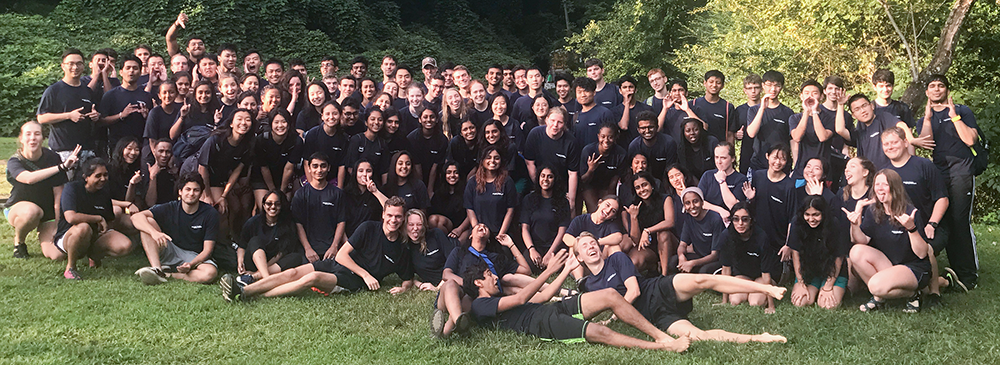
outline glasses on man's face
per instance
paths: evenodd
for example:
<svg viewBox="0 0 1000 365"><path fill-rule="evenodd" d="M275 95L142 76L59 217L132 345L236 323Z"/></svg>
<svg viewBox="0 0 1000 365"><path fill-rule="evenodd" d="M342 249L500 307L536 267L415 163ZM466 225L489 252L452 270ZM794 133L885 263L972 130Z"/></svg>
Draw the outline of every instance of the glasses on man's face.
<svg viewBox="0 0 1000 365"><path fill-rule="evenodd" d="M82 67L84 66L84 62L80 61L82 62L64 62L61 64L65 65L70 66Z"/></svg>
<svg viewBox="0 0 1000 365"><path fill-rule="evenodd" d="M275 201L266 201L262 204L266 207L271 207L280 206L280 203Z"/></svg>
<svg viewBox="0 0 1000 365"><path fill-rule="evenodd" d="M730 219L734 222L749 223L753 220L750 216L735 216Z"/></svg>

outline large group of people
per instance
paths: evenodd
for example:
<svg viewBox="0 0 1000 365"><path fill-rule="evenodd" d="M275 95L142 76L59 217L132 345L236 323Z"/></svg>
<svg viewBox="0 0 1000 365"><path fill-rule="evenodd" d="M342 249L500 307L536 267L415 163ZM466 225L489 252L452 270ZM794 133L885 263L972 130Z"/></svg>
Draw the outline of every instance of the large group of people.
<svg viewBox="0 0 1000 365"><path fill-rule="evenodd" d="M979 134L972 110L952 102L947 78L936 74L925 87L928 100L922 115L893 97L893 72L879 69L871 78L876 95L848 94L839 76L798 85L800 105L783 105L784 75L774 70L743 77L744 104L721 99L727 76L713 69L703 76L705 95L689 101L687 82L652 68L646 76L655 94L642 101L634 95L639 82L630 75L609 83L601 59L586 60L586 76L556 73L554 92L545 89L539 67L492 64L478 80L469 68L424 57L418 73L387 54L381 61L381 77L368 76L369 60L356 56L343 75L334 56L320 60L321 75L309 74L302 60L281 61L223 43L213 55L201 37L190 34L183 52L176 39L188 19L182 12L168 31L166 57L141 44L126 56L105 48L88 56L72 48L61 55L64 77L43 92L35 120L21 126L18 151L6 164L12 188L4 213L14 230L14 257L27 258L26 236L35 229L45 258L66 261L65 278L81 280L80 259L97 269L106 257L123 256L140 245L150 264L135 271L142 283L156 285L172 278L201 283L219 282L228 302L314 291L323 294L379 289L384 278L395 273L403 283L389 290L394 295L412 289L437 291L431 328L441 337L489 323L547 339L683 351L690 340L784 342L784 337L700 329L687 320L694 295L709 289L723 294L723 303L756 305L773 314L788 282L792 305L838 309L846 296L871 294L861 311L878 311L897 298L909 313L940 302L941 291L976 288L978 265L970 221ZM651 336L652 342L622 335L591 319L603 311ZM947 251L950 267L939 267L937 256ZM562 283L572 275L579 290L564 289ZM931 160L915 155L917 148L933 150Z"/></svg>

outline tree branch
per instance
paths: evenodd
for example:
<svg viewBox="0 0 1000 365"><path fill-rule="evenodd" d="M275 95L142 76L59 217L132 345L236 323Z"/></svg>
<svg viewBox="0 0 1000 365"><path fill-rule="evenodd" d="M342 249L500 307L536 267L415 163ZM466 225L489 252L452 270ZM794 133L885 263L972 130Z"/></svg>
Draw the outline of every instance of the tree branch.
<svg viewBox="0 0 1000 365"><path fill-rule="evenodd" d="M957 0L953 6L950 13L941 30L941 34L931 60L925 68L909 84L901 100L912 106L923 103L925 96L924 85L932 74L945 74L952 64L953 52L958 42L958 36L965 18L976 0ZM915 111L923 109L914 107Z"/></svg>
<svg viewBox="0 0 1000 365"><path fill-rule="evenodd" d="M886 0L879 0L879 2L882 6L893 28L903 45L905 49L910 66L911 79L918 79L918 71L917 60L912 48L892 15Z"/></svg>

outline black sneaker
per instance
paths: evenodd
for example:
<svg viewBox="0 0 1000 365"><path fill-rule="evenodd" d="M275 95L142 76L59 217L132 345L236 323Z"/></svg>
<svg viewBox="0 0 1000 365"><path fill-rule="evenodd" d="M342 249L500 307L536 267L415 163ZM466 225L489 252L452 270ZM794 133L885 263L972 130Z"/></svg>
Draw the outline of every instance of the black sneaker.
<svg viewBox="0 0 1000 365"><path fill-rule="evenodd" d="M903 310L904 313L918 313L921 308L921 301L920 294L918 293L914 295L914 296L907 300L905 308Z"/></svg>
<svg viewBox="0 0 1000 365"><path fill-rule="evenodd" d="M463 312L459 317L456 324L455 332L463 334L468 333L472 326L472 321L470 312Z"/></svg>
<svg viewBox="0 0 1000 365"><path fill-rule="evenodd" d="M967 293L969 289L959 278L955 271L949 267L944 268L945 273L940 276L944 278L949 282L948 290L951 291Z"/></svg>
<svg viewBox="0 0 1000 365"><path fill-rule="evenodd" d="M248 274L243 274L236 278L236 282L242 287L244 287L251 284L255 282L256 280L252 275Z"/></svg>
<svg viewBox="0 0 1000 365"><path fill-rule="evenodd" d="M925 295L922 299L923 305L928 308L936 307L942 305L942 298L940 294L936 293L930 293Z"/></svg>
<svg viewBox="0 0 1000 365"><path fill-rule="evenodd" d="M14 248L13 257L14 258L26 259L30 257L28 253L26 245L23 243L19 244L16 244Z"/></svg>

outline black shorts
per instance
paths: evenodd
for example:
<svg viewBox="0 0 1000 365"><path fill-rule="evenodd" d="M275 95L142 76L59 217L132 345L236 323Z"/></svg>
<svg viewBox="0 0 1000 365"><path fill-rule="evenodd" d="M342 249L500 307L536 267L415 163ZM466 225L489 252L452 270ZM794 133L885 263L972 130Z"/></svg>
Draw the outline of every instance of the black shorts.
<svg viewBox="0 0 1000 365"><path fill-rule="evenodd" d="M537 308L525 325L524 332L548 341L557 341L565 343L577 343L586 342L585 336L586 328L589 322L584 319L582 314L579 295L567 298L560 302L544 304Z"/></svg>
<svg viewBox="0 0 1000 365"><path fill-rule="evenodd" d="M686 320L688 315L693 310L693 304L691 299L684 301L679 301L673 286L674 275L649 278L640 283L641 294L633 303L636 309L648 320L661 330L666 331L675 321Z"/></svg>
<svg viewBox="0 0 1000 365"><path fill-rule="evenodd" d="M911 270L918 282L917 291L926 287L929 285L931 266L929 260L925 258L920 260L910 262L902 264Z"/></svg>
<svg viewBox="0 0 1000 365"><path fill-rule="evenodd" d="M351 271L347 268L339 264L333 259L322 260L317 261L312 264L315 271L333 274L337 277L337 285L352 292L367 288L367 286L362 278Z"/></svg>

